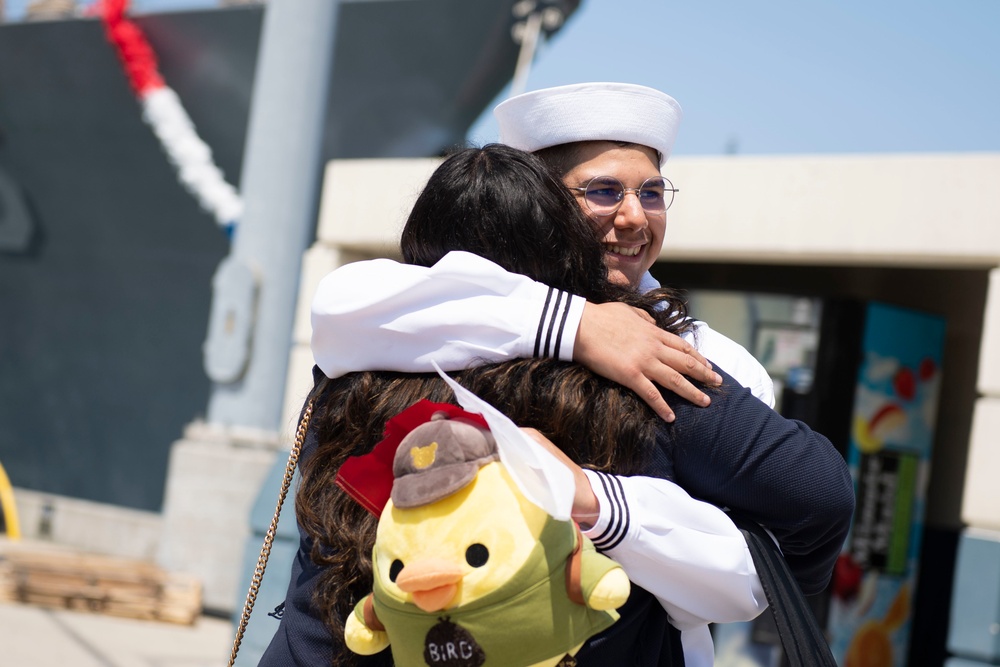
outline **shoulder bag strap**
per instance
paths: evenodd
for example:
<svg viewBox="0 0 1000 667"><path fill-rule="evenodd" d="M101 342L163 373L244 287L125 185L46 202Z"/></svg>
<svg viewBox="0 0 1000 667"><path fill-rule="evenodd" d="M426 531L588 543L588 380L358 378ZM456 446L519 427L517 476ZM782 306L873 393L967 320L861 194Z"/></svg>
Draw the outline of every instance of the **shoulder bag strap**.
<svg viewBox="0 0 1000 667"><path fill-rule="evenodd" d="M300 419L293 445L290 451L274 514L263 542L236 633L228 667L233 667L254 606L276 533L281 510L291 484L312 414L316 398L316 392L308 401Z"/></svg>
<svg viewBox="0 0 1000 667"><path fill-rule="evenodd" d="M778 547L764 529L755 522L731 512L730 517L743 534L747 542L781 640L782 645L788 664L794 667L838 667L826 638Z"/></svg>

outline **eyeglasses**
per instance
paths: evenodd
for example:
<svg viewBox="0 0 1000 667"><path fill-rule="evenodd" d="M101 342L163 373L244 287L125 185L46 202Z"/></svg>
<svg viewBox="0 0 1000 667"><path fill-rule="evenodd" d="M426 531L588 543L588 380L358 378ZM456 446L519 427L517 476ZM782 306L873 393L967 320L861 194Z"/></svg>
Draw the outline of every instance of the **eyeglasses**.
<svg viewBox="0 0 1000 667"><path fill-rule="evenodd" d="M662 215L672 204L675 192L679 192L667 178L660 176L652 177L644 181L639 188L625 188L619 180L610 176L597 176L589 181L585 186L568 188L573 191L582 192L588 208L594 215L602 217L615 214L623 203L626 194L635 193L646 215Z"/></svg>

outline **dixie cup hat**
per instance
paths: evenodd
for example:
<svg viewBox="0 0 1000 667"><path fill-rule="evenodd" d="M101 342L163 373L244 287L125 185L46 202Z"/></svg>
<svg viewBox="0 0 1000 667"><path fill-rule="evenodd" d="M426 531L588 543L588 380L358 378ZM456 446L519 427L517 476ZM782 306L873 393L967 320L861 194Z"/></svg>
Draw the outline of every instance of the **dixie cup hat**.
<svg viewBox="0 0 1000 667"><path fill-rule="evenodd" d="M493 110L499 124L499 142L529 152L562 144L596 140L629 142L650 147L659 152L661 168L671 153L683 111L677 101L665 93L645 86L622 83L596 82L576 84L536 90L507 99Z"/></svg>

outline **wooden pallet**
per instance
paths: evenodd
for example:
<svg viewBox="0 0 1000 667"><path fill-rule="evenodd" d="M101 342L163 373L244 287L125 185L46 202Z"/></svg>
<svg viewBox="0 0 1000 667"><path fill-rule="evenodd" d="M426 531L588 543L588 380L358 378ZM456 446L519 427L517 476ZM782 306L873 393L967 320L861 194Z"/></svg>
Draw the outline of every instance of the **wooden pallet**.
<svg viewBox="0 0 1000 667"><path fill-rule="evenodd" d="M19 602L50 608L69 609L119 616L191 625L201 613L201 583L193 576L168 572L149 562L74 551L44 543L29 543L0 539L0 601Z"/></svg>

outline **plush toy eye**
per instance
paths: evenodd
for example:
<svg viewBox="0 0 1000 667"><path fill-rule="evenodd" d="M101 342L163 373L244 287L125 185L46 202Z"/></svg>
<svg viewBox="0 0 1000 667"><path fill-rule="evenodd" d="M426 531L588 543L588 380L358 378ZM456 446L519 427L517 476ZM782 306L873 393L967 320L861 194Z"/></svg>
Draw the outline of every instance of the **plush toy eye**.
<svg viewBox="0 0 1000 667"><path fill-rule="evenodd" d="M475 543L468 547L466 554L466 559L469 565L477 568L485 565L489 558L489 552L486 546L480 543Z"/></svg>
<svg viewBox="0 0 1000 667"><path fill-rule="evenodd" d="M404 567L403 561L396 559L390 565L389 575L390 581L395 582L398 576Z"/></svg>

